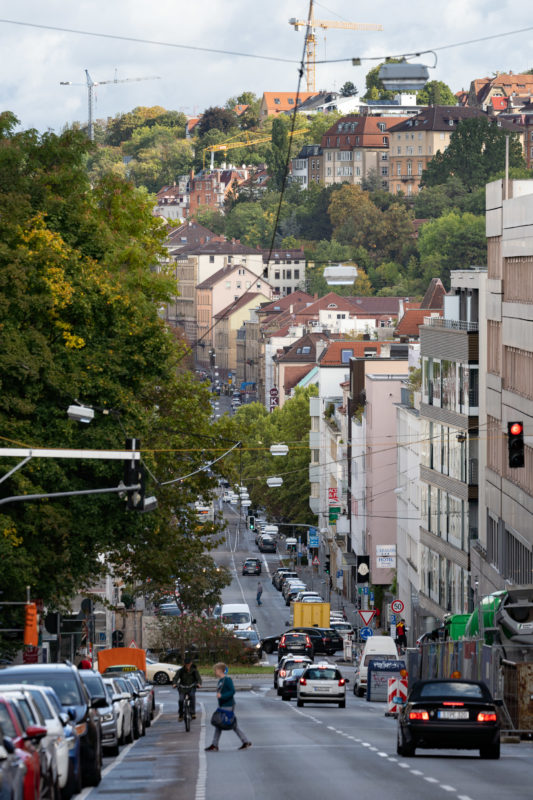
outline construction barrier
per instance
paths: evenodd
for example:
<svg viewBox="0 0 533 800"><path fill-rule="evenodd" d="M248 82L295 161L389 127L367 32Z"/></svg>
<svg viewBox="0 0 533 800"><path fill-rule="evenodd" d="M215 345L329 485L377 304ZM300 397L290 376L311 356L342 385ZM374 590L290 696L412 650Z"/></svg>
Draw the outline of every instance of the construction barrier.
<svg viewBox="0 0 533 800"><path fill-rule="evenodd" d="M408 686L407 678L397 678L393 677L388 679L388 687L387 710L385 713L386 716L397 716L399 710L399 706L405 703L407 698Z"/></svg>

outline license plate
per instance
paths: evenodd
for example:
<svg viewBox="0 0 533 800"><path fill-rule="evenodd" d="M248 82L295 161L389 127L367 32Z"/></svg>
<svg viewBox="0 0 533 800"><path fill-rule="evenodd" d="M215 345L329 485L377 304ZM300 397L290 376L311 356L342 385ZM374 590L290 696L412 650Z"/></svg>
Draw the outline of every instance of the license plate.
<svg viewBox="0 0 533 800"><path fill-rule="evenodd" d="M456 720L460 720L469 719L469 712L466 710L438 710L438 719Z"/></svg>

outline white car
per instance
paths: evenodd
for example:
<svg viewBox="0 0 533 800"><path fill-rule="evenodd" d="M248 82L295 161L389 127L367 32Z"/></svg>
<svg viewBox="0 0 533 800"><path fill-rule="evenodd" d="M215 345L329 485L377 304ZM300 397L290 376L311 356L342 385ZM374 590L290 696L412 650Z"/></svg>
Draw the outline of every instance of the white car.
<svg viewBox="0 0 533 800"><path fill-rule="evenodd" d="M133 742L134 738L133 711L131 701L131 696L123 690L116 680L117 679L103 677L103 682L111 689L112 695L112 701L117 717L117 733L118 739L121 744Z"/></svg>
<svg viewBox="0 0 533 800"><path fill-rule="evenodd" d="M309 665L302 674L297 684L297 706L302 707L306 702L321 703L337 703L340 708L345 708L346 702L346 680L336 666L325 662Z"/></svg>
<svg viewBox="0 0 533 800"><path fill-rule="evenodd" d="M173 664L161 662L155 660L148 657L146 659L146 677L147 681L160 685L163 685L171 683L180 666Z"/></svg>
<svg viewBox="0 0 533 800"><path fill-rule="evenodd" d="M322 599L318 593L310 590L305 589L307 590L303 590L295 597L295 602L300 602L306 597L311 597Z"/></svg>
<svg viewBox="0 0 533 800"><path fill-rule="evenodd" d="M339 620L339 621L335 620L330 622L330 627L335 630L344 638L349 634L354 635L354 630L351 624L345 621Z"/></svg>

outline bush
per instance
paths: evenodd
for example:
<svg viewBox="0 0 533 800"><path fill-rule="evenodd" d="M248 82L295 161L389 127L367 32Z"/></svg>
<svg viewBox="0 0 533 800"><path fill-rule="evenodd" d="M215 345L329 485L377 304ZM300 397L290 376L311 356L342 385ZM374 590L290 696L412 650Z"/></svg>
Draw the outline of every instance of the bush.
<svg viewBox="0 0 533 800"><path fill-rule="evenodd" d="M191 655L195 660L205 664L214 664L220 661L230 664L253 664L257 659L256 654L248 648L218 621L186 614L181 617L158 617L157 622L157 628L154 634L151 649L159 654L160 660L183 664L184 655Z"/></svg>

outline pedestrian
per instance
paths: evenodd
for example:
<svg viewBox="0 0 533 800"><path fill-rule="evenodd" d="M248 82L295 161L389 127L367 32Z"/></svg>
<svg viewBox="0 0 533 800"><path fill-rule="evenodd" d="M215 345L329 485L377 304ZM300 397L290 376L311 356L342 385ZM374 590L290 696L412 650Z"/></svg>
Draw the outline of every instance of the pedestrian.
<svg viewBox="0 0 533 800"><path fill-rule="evenodd" d="M90 661L87 659L83 659L79 662L78 667L78 669L81 670L88 669L92 669L92 665Z"/></svg>
<svg viewBox="0 0 533 800"><path fill-rule="evenodd" d="M227 673L228 671L226 664L220 662L214 665L214 673L218 680L217 688L218 708L227 712L234 712L235 704L235 688L232 680ZM233 729L243 744L237 749L243 750L250 747L251 743L237 725L237 721L235 716ZM222 727L215 727L212 744L206 748L206 751L218 751L218 744L222 730Z"/></svg>
<svg viewBox="0 0 533 800"><path fill-rule="evenodd" d="M202 682L200 674L190 655L184 656L184 664L177 672L173 678L172 685L178 688L179 694L179 699L178 720L183 721L183 714L184 698L187 691L189 692L191 704L191 715L194 720L196 717L196 711L195 700L196 688L201 688Z"/></svg>
<svg viewBox="0 0 533 800"><path fill-rule="evenodd" d="M344 621L347 621L348 619L348 617L345 609L343 605L342 610L342 616Z"/></svg>
<svg viewBox="0 0 533 800"><path fill-rule="evenodd" d="M256 597L257 605L262 605L261 599L263 591L263 588L261 583L259 580L257 587L257 593Z"/></svg>
<svg viewBox="0 0 533 800"><path fill-rule="evenodd" d="M406 630L405 625L405 619L401 618L396 627L396 640L398 645L402 652L407 646Z"/></svg>

